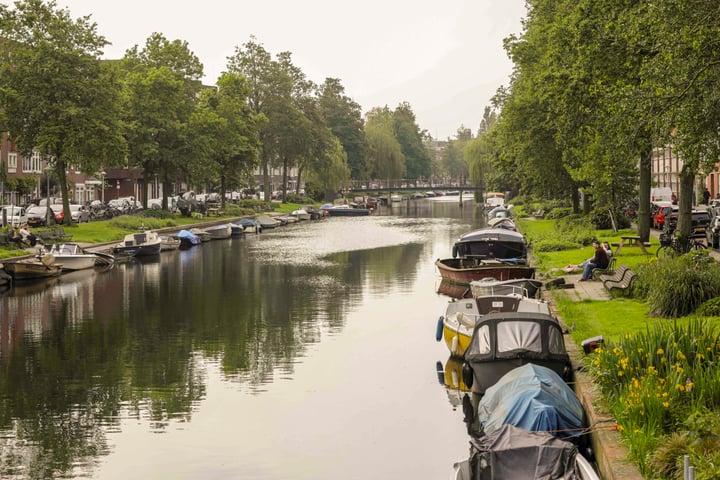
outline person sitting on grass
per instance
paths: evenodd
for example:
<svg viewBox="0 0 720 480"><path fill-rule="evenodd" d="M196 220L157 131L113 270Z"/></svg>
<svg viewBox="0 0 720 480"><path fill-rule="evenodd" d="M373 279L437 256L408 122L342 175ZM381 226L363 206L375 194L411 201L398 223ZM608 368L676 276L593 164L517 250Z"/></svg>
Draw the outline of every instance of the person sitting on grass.
<svg viewBox="0 0 720 480"><path fill-rule="evenodd" d="M606 269L609 264L607 253L598 240L594 240L592 244L595 250L595 255L585 264L582 276L580 281L585 281L592 278L592 272L594 268Z"/></svg>

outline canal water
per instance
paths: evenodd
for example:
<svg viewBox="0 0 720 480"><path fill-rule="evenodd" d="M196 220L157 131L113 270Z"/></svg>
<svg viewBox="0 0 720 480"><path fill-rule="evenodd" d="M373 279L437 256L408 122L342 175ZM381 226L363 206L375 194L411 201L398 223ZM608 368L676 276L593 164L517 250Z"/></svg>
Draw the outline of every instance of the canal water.
<svg viewBox="0 0 720 480"><path fill-rule="evenodd" d="M448 479L453 462L467 457L469 446L458 393L442 385L436 368L449 362L447 347L435 341L436 322L448 298L438 292L440 277L432 262L450 254L454 239L484 222L483 208L446 198L413 201L379 211L375 216L306 221L238 239L213 241L185 251L163 252L158 259L127 262L110 270L77 272L44 282L18 286L0 295L0 479L68 478L115 479Z"/></svg>

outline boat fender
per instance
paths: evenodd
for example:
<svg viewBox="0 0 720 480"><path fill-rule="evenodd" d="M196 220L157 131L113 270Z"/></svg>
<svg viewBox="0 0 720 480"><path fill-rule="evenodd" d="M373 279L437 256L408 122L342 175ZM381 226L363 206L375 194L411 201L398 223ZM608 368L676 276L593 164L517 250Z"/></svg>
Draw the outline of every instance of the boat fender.
<svg viewBox="0 0 720 480"><path fill-rule="evenodd" d="M456 258L458 253L458 250L457 245L453 245L452 250L452 258Z"/></svg>
<svg viewBox="0 0 720 480"><path fill-rule="evenodd" d="M451 351L453 354L457 354L459 341L458 335L455 335L452 340L451 345Z"/></svg>
<svg viewBox="0 0 720 480"><path fill-rule="evenodd" d="M464 362L462 369L462 377L463 381L468 388L472 388L474 378L473 377L473 372L472 368L468 362Z"/></svg>
<svg viewBox="0 0 720 480"><path fill-rule="evenodd" d="M443 323L444 317L441 315L438 319L436 327L436 341L439 341L438 342L442 339L443 329Z"/></svg>
<svg viewBox="0 0 720 480"><path fill-rule="evenodd" d="M444 385L444 369L443 365L441 361L437 361L436 364L436 371L438 380L441 385Z"/></svg>

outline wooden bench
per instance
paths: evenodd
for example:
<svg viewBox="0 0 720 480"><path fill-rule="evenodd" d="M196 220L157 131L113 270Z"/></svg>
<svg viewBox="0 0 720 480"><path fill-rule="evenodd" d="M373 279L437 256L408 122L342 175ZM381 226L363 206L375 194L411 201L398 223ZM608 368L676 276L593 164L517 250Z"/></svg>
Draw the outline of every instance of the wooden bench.
<svg viewBox="0 0 720 480"><path fill-rule="evenodd" d="M596 268L592 270L592 276L593 280L599 280L601 275L612 275L615 273L616 265L616 259L613 255L610 260L608 266L604 269L600 268Z"/></svg>
<svg viewBox="0 0 720 480"><path fill-rule="evenodd" d="M632 291L632 288L637 276L630 268L624 265L620 265L612 275L600 275L600 280L602 281L603 285L614 298L615 290L622 294L628 293Z"/></svg>

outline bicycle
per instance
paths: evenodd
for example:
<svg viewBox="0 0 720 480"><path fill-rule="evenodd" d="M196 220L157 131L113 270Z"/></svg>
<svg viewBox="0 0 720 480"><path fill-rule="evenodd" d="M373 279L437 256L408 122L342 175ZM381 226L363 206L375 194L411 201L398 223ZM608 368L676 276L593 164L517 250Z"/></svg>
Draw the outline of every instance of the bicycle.
<svg viewBox="0 0 720 480"><path fill-rule="evenodd" d="M691 252L692 251L702 251L707 249L706 245L692 237L688 238L683 237L676 234L670 234L665 232L660 235L660 246L656 253L657 258L673 257Z"/></svg>

